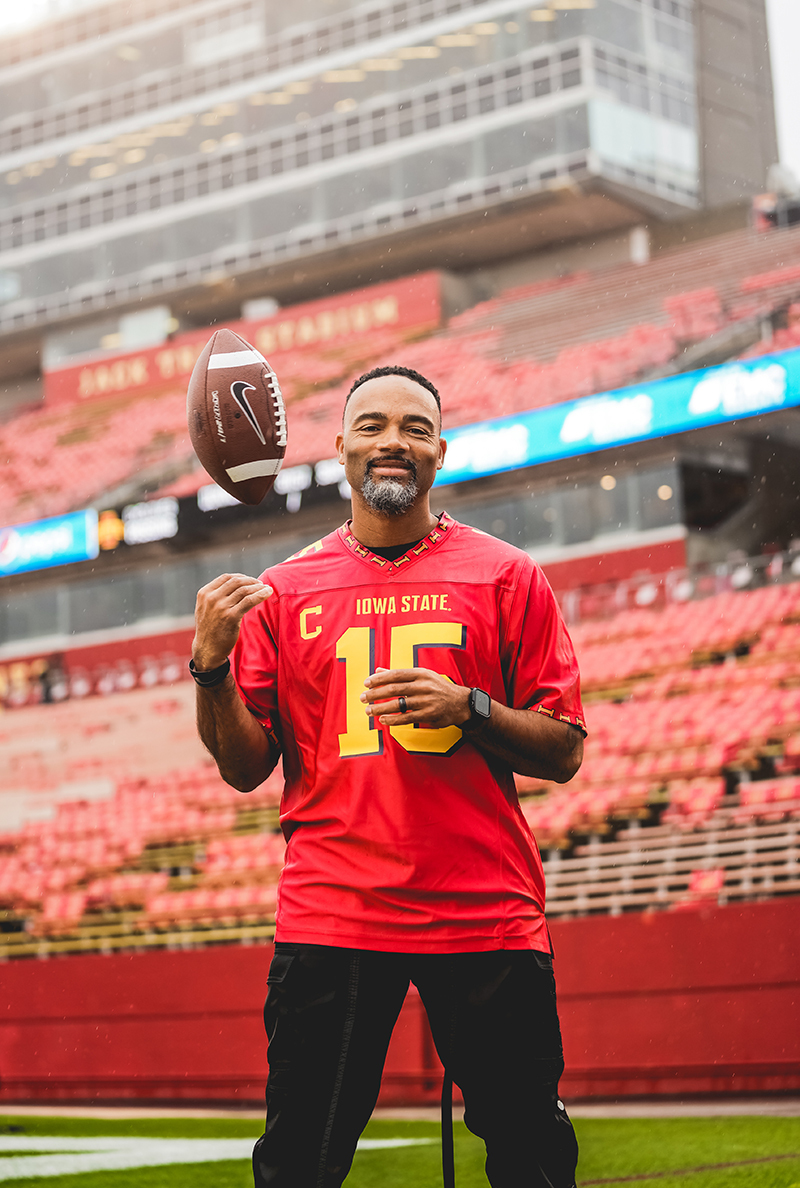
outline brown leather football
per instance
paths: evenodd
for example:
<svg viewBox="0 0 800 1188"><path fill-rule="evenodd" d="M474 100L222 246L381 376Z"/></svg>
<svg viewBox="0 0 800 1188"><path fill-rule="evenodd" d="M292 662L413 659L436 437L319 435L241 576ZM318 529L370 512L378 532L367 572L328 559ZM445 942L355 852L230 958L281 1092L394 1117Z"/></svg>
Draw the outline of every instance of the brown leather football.
<svg viewBox="0 0 800 1188"><path fill-rule="evenodd" d="M271 488L280 469L287 445L287 430L285 408L277 377L262 354L230 329L220 329L214 333L195 364L189 383L187 397L187 418L192 445L201 464L218 485L244 504L257 505Z"/></svg>

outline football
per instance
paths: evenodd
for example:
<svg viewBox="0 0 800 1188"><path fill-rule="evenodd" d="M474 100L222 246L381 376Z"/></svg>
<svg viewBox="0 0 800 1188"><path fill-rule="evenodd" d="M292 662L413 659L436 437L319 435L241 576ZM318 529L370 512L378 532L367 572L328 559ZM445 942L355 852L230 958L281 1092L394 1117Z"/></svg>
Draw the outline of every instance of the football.
<svg viewBox="0 0 800 1188"><path fill-rule="evenodd" d="M187 398L187 417L191 443L199 460L209 475L217 484L243 504L257 505L271 488L280 469L287 445L287 430L285 408L277 377L262 354L230 329L219 329L214 333L197 360L189 382Z"/></svg>

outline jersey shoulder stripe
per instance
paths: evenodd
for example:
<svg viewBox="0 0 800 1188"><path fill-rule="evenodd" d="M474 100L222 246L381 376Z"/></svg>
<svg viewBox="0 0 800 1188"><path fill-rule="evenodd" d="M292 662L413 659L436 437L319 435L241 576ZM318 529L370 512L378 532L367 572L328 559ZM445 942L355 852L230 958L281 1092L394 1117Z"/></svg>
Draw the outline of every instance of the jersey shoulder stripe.
<svg viewBox="0 0 800 1188"><path fill-rule="evenodd" d="M277 564L283 565L318 553L325 547L325 542L322 538L302 548L295 553L286 558Z"/></svg>

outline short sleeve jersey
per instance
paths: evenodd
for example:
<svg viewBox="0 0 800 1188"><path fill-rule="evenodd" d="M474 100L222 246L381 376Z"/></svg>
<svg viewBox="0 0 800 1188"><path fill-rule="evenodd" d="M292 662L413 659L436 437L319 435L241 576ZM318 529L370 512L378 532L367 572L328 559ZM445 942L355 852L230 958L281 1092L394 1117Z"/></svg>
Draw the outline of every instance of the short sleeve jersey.
<svg viewBox="0 0 800 1188"><path fill-rule="evenodd" d="M494 700L584 728L577 661L554 596L540 569L525 553L443 515L430 535L393 562L363 548L346 525L262 575L275 594L245 616L233 660L234 677L250 711L282 744L285 783L280 821L288 844L278 894L277 940L386 951L432 953L551 948L544 918L545 887L539 852L521 811L510 766L478 749L459 727L377 726L360 699L366 677L378 668L431 668L463 686L484 688Z"/></svg>

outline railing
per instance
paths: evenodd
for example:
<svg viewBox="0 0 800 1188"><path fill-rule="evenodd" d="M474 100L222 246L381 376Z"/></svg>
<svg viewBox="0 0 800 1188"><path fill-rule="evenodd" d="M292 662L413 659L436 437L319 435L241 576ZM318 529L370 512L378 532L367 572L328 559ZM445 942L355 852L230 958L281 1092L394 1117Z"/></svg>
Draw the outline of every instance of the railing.
<svg viewBox="0 0 800 1188"><path fill-rule="evenodd" d="M626 610L641 609L661 610L668 605L698 600L728 592L743 592L771 585L786 584L800 580L800 548L753 557L734 555L724 562L702 564L658 574L643 574L619 581L586 586L555 592L568 625L573 626L585 621L609 618Z"/></svg>

